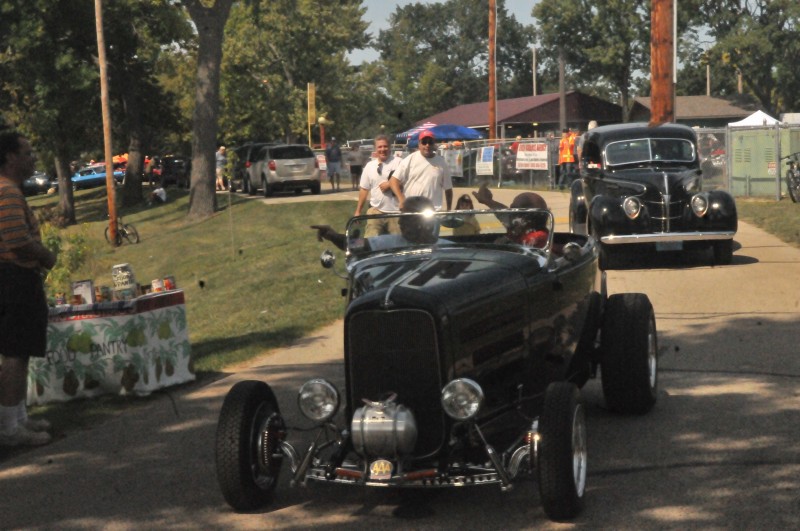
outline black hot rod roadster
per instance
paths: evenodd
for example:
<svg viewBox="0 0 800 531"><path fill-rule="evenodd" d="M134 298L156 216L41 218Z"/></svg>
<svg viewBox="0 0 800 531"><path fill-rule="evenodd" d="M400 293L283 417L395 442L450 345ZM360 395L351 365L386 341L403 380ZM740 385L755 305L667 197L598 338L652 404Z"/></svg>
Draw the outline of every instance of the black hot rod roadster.
<svg viewBox="0 0 800 531"><path fill-rule="evenodd" d="M587 476L587 439L585 407L579 389L600 371L606 406L621 413L642 414L654 407L657 389L657 346L655 313L646 294L606 294L604 274L597 269L597 243L589 236L555 232L552 213L534 208L393 215L403 228L412 220L438 234L424 244L396 235L363 238L373 215L351 218L346 233L347 306L344 321L344 390L323 379L313 379L300 386L297 399L300 412L317 427L312 439L301 448L291 438L271 387L263 381L242 381L231 388L221 409L215 442L217 475L224 498L235 510L252 511L269 503L283 468L291 474L291 485L315 481L364 486L439 488L494 484L510 490L517 478L537 478L543 511L554 520L573 519L583 507ZM546 237L534 247L516 243L520 230L533 227ZM333 253L322 254L323 265L334 267Z"/></svg>

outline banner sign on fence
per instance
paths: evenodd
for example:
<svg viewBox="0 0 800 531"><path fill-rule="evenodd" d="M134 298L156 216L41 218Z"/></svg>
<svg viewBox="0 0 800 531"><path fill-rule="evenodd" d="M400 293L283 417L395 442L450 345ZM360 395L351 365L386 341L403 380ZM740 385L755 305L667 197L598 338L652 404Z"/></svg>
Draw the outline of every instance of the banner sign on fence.
<svg viewBox="0 0 800 531"><path fill-rule="evenodd" d="M516 161L516 168L523 170L548 170L548 147L546 143L520 143L518 146Z"/></svg>
<svg viewBox="0 0 800 531"><path fill-rule="evenodd" d="M461 150L453 150L449 149L443 151L442 154L450 171L451 177L463 177L462 154Z"/></svg>
<svg viewBox="0 0 800 531"><path fill-rule="evenodd" d="M493 175L494 171L493 165L494 153L494 145L480 148L480 156L476 163L476 175Z"/></svg>

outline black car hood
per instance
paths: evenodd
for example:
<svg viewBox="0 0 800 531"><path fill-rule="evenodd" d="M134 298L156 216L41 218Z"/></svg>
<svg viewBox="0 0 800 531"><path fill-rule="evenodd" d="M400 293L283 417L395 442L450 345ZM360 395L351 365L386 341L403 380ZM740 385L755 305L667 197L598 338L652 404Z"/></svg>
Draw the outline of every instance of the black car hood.
<svg viewBox="0 0 800 531"><path fill-rule="evenodd" d="M693 193L700 190L701 182L701 174L697 169L671 168L640 168L620 170L606 174L605 179L616 181L624 181L624 187L635 193L643 193L645 189L655 189L664 194Z"/></svg>
<svg viewBox="0 0 800 531"><path fill-rule="evenodd" d="M490 298L499 291L518 290L542 269L545 257L493 249L445 248L416 252L376 256L358 262L351 272L354 299L351 303L351 309L367 306L392 307L421 307L433 312L437 305L441 311L445 305L451 310L474 303L476 299Z"/></svg>

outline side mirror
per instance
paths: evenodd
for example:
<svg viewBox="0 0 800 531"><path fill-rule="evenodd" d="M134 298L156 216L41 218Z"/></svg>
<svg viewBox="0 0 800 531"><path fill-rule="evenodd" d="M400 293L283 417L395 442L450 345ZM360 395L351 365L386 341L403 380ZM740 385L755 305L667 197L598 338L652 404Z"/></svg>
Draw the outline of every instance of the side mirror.
<svg viewBox="0 0 800 531"><path fill-rule="evenodd" d="M329 250L324 250L320 256L320 262L323 268L330 269L334 267L336 260L336 258L333 252Z"/></svg>

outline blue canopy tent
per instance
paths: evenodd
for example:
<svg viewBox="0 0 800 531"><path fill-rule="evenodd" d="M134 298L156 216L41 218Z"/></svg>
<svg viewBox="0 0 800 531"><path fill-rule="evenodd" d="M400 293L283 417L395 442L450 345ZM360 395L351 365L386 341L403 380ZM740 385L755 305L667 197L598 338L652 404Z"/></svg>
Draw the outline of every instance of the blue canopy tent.
<svg viewBox="0 0 800 531"><path fill-rule="evenodd" d="M439 125L435 125L431 127L419 128L408 136L407 147L416 147L418 143L418 139L420 134L424 129L432 132L437 142L446 142L460 140L475 140L484 138L484 135L478 131L467 127L454 124L443 124Z"/></svg>

